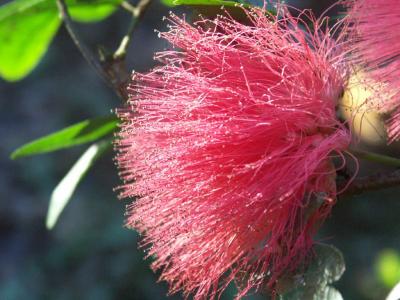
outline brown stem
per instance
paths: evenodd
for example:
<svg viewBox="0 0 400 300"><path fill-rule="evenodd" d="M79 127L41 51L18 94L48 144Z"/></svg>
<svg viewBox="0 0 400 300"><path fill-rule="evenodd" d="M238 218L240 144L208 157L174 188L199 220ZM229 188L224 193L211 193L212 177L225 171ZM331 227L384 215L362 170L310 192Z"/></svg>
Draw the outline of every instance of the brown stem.
<svg viewBox="0 0 400 300"><path fill-rule="evenodd" d="M133 33L137 25L142 18L145 12L148 8L152 0L140 0L138 4L134 6L127 2L122 2L121 6L130 12L132 17L128 30L124 37L122 39L119 46L115 52L110 55L106 55L102 61L103 68L109 76L115 88L124 100L128 98L126 86L129 81L129 72L126 67L126 62L125 60L127 52L127 49L131 41Z"/></svg>
<svg viewBox="0 0 400 300"><path fill-rule="evenodd" d="M400 170L396 170L389 173L379 173L368 176L357 178L352 182L340 196L340 197L360 194L366 191L377 190L385 188L388 188L400 185ZM339 182L338 187L338 191L345 187L345 182Z"/></svg>
<svg viewBox="0 0 400 300"><path fill-rule="evenodd" d="M127 98L125 89L129 74L125 66L125 61L126 51L131 38L131 36L137 24L148 7L151 1L152 0L141 0L135 7L126 2L122 6L127 9L132 13L132 22L127 33L122 40L118 49L113 55L100 62L86 46L80 37L69 14L65 0L56 0L61 17L71 38L86 60L104 80L116 93L123 100Z"/></svg>

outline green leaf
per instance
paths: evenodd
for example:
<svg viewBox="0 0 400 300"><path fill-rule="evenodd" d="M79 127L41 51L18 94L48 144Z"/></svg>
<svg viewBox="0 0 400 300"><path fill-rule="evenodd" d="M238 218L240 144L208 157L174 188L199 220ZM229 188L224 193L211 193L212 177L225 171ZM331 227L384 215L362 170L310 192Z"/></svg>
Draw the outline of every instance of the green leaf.
<svg viewBox="0 0 400 300"><path fill-rule="evenodd" d="M55 0L15 0L0 7L0 76L9 81L16 81L21 79L32 71L45 53L49 46L61 23L57 7ZM73 19L84 22L94 22L103 19L111 14L123 0L67 0L67 4L70 12Z"/></svg>
<svg viewBox="0 0 400 300"><path fill-rule="evenodd" d="M44 153L50 152L94 141L102 137L115 131L118 121L115 116L108 116L106 117L102 117L86 120L56 132L33 141L20 147L11 154L12 159Z"/></svg>
<svg viewBox="0 0 400 300"><path fill-rule="evenodd" d="M41 1L18 0L2 6L0 8L0 76L9 81L15 81L20 79L27 75L37 64L46 51L61 22L55 12L40 9L40 5Z"/></svg>
<svg viewBox="0 0 400 300"><path fill-rule="evenodd" d="M83 22L96 22L104 19L111 15L116 9L124 0L66 0L67 5L72 18L76 21Z"/></svg>
<svg viewBox="0 0 400 300"><path fill-rule="evenodd" d="M63 179L60 182L53 191L51 197L46 220L46 226L49 230L54 227L60 215L70 200L75 190L79 183L94 163L105 151L111 147L111 143L110 140L105 140L94 144L89 147L73 166Z"/></svg>
<svg viewBox="0 0 400 300"><path fill-rule="evenodd" d="M330 284L340 279L345 269L345 265L343 256L337 248L329 245L318 244L314 246L315 256L304 272L282 278L278 283L277 289L280 294L280 300L310 299L311 300L342 300L343 298L337 290L330 286Z"/></svg>

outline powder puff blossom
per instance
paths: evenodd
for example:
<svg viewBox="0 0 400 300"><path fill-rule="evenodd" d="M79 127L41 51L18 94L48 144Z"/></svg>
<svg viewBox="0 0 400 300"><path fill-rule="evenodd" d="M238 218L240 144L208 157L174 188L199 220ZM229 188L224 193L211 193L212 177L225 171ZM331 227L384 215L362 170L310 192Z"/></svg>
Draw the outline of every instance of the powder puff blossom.
<svg viewBox="0 0 400 300"><path fill-rule="evenodd" d="M124 183L121 187L121 197L139 197L128 208L127 225L139 231L143 236L142 246L148 249L148 256L154 259L152 268L161 272L160 279L169 282L171 293L182 291L185 295L194 294L195 299L213 298L222 292L231 281L240 280L238 299L253 289L268 284L271 289L282 274L296 270L309 256L313 233L330 211L336 196L336 168L332 162L333 157L343 159L343 153L350 143L350 135L346 127L336 119L336 107L347 79L347 73L343 66L344 56L340 43L333 40L324 20L317 20L307 13L312 29L299 19L292 16L281 6L277 17L261 9L246 11L250 24L244 25L229 17L219 16L213 20L201 20L192 25L173 15L169 18L170 30L160 34L177 49L162 52L155 55L160 65L147 74L135 74L131 85L129 105L117 112L123 121L117 144L117 160Z"/></svg>
<svg viewBox="0 0 400 300"><path fill-rule="evenodd" d="M378 99L376 102L379 109L384 112L391 112L392 116L388 122L388 132L390 141L400 138L400 4L398 0L348 0L350 20L353 22L354 29L356 36L354 60L357 63L364 66L372 79L383 84L383 88L379 87L378 91L374 97Z"/></svg>

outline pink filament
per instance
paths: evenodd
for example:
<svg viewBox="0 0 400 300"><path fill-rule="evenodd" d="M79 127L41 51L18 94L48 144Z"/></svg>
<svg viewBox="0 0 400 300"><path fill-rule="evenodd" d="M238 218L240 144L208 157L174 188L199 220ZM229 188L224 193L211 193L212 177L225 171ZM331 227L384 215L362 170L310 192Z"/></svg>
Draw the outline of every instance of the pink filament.
<svg viewBox="0 0 400 300"><path fill-rule="evenodd" d="M293 271L305 260L312 245L312 236L317 227L330 211L336 196L335 176L336 170L331 161L332 155L340 156L350 143L350 133L336 118L335 108L348 76L342 65L344 55L339 44L331 38L323 20L316 20L310 15L314 29L309 28L282 8L276 17L261 9L246 11L252 24L244 25L229 17L220 16L213 20L202 20L192 25L173 15L169 16L170 30L160 35L180 50L163 51L156 56L162 65L147 74L135 74L130 89L130 106L117 111L123 122L119 136L117 159L124 183L121 187L121 197L140 197L128 207L127 225L134 228L144 235L142 245L148 249L148 255L154 258L153 268L161 271L161 279L169 282L171 294L180 290L186 295L193 293L195 299L214 298L233 280L240 277L242 281L237 298L244 296L252 288L259 288L267 282L271 288L282 273Z"/></svg>
<svg viewBox="0 0 400 300"><path fill-rule="evenodd" d="M355 62L365 67L370 75L375 81L383 83L383 89L379 89L374 96L380 100L375 102L378 109L384 112L391 112L392 115L388 122L388 133L390 142L400 138L400 4L398 0L349 0L349 16L353 24L356 35L354 47L355 53L354 58Z"/></svg>

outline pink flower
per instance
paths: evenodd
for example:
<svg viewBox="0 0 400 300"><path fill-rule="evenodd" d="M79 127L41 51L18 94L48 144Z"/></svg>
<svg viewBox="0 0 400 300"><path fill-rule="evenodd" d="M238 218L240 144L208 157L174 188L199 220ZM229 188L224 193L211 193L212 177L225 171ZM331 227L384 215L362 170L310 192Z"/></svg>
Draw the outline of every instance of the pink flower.
<svg viewBox="0 0 400 300"><path fill-rule="evenodd" d="M349 13L350 19L353 23L356 35L355 50L355 62L365 67L371 77L376 81L383 83L383 89L379 88L375 96L378 100L378 109L384 112L391 112L392 116L388 122L388 132L390 141L400 138L400 6L398 0L349 0Z"/></svg>
<svg viewBox="0 0 400 300"><path fill-rule="evenodd" d="M171 294L180 290L186 295L193 294L195 299L214 298L235 278L241 281L237 298L244 296L251 288L260 288L266 283L272 288L282 274L293 271L307 259L315 230L329 213L337 194L335 180L336 169L331 161L332 156L343 159L343 153L350 143L350 134L344 125L336 119L336 106L347 79L347 73L343 67L344 54L339 44L331 38L323 20L315 20L312 15L308 16L313 24L312 30L281 7L278 16L271 15L261 8L246 12L252 24L244 25L229 17L220 16L213 20L201 20L192 25L173 15L169 18L170 30L160 35L180 50L163 51L157 55L160 66L146 74L135 74L130 89L130 106L117 111L123 122L117 145L119 150L117 160L124 183L121 187L121 197L140 197L128 207L127 225L136 229L143 235L142 245L148 249L148 256L154 258L153 269L162 271L160 279L169 282Z"/></svg>

